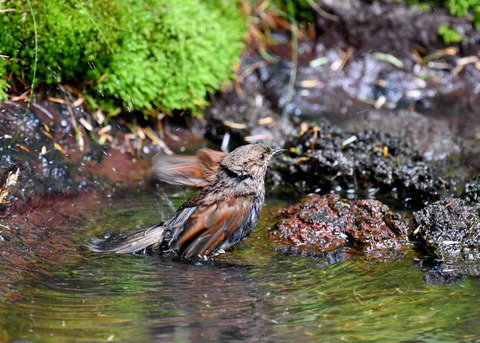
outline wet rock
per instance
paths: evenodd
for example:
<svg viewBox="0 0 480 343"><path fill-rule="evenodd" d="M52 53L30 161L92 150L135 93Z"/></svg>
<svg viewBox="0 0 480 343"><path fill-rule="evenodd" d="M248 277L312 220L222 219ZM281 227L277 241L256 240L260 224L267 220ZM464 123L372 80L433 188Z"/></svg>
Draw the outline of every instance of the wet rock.
<svg viewBox="0 0 480 343"><path fill-rule="evenodd" d="M418 239L418 245L428 253L442 261L442 271L454 274L480 275L480 205L467 206L463 200L459 198L449 198L436 202L419 211L414 212L414 221L415 225L414 238Z"/></svg>
<svg viewBox="0 0 480 343"><path fill-rule="evenodd" d="M353 204L337 195L321 196L312 193L296 205L281 211L276 215L278 221L270 231L270 241L278 246L279 250L291 254L303 256L322 256L334 252L340 252L343 256L353 257L363 253L367 258L377 258L384 259L401 256L401 251L406 250L408 245L407 232L407 226L398 214L393 213L387 206L375 200L361 200Z"/></svg>
<svg viewBox="0 0 480 343"><path fill-rule="evenodd" d="M289 182L297 188L313 191L317 189L334 189L338 186L342 188L354 188L358 190L386 191L411 204L422 204L427 198L436 198L439 194L443 194L445 185L441 179L437 178L420 153L405 142L382 132L369 131L348 134L324 121L315 126L309 128L300 136L294 138L287 143L292 159L279 159L276 166L279 173Z"/></svg>
<svg viewBox="0 0 480 343"><path fill-rule="evenodd" d="M450 124L445 120L430 117L422 115L414 111L402 110L395 111L387 110L372 110L357 115L356 120L351 122L342 128L347 131L365 131L370 130L383 132L402 140L409 144L417 150L426 161L441 161L451 156L460 154L462 148L457 137L454 133Z"/></svg>
<svg viewBox="0 0 480 343"><path fill-rule="evenodd" d="M479 55L480 34L467 18L457 18L451 21L447 10L436 8L432 11L422 11L416 6L405 7L402 2L349 0L345 1L326 0L320 4L325 10L338 16L339 20L334 22L317 15L318 39L329 48L334 44L355 49L351 60L366 67L368 58L380 59L382 63L377 63L377 68L373 69L363 68L364 73L359 75L357 89L370 89L370 99L378 100L381 95L385 95L388 104L402 107L409 103L413 105L428 106L437 95L448 97L459 94L466 101L465 105L476 103L480 98L480 90L477 85L480 77L480 72L473 63L467 64L462 68L456 67L465 62L461 58ZM446 47L438 32L438 27L450 21L452 27L470 38L457 44L458 52L451 54L437 54ZM396 57L401 63L384 63L378 52L390 54ZM385 91L376 92L374 85L379 83L370 80L380 80L380 87ZM412 55L412 51L417 52L419 57L425 57L425 64ZM418 85L411 89L407 84L409 79ZM385 93L394 93L402 96L389 96ZM461 73L451 72L456 69ZM358 75L350 72L351 76Z"/></svg>
<svg viewBox="0 0 480 343"><path fill-rule="evenodd" d="M478 175L476 178L469 182L465 184L465 187L463 192L462 193L461 198L468 204L474 205L475 204L480 204L480 178Z"/></svg>

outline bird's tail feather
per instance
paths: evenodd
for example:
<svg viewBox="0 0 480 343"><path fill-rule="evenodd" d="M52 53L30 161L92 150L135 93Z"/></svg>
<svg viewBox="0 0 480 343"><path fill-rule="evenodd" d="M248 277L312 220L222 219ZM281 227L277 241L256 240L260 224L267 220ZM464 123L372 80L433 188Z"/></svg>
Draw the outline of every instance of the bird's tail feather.
<svg viewBox="0 0 480 343"><path fill-rule="evenodd" d="M158 247L163 243L165 236L165 227L159 224L152 227L129 233L114 235L104 239L98 238L94 238L87 246L87 248L94 252L109 253L109 252L120 253L131 253L140 251L147 248L151 248L153 249Z"/></svg>

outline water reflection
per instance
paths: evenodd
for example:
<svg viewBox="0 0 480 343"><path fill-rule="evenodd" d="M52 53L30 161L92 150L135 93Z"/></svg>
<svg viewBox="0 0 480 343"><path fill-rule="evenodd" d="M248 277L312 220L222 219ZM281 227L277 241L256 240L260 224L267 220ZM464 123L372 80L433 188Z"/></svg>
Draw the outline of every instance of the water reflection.
<svg viewBox="0 0 480 343"><path fill-rule="evenodd" d="M256 341L266 332L260 309L262 300L255 278L250 275L249 268L225 264L212 264L198 265L176 261L168 257L128 255L124 257L109 257L95 258L81 265L73 265L62 272L24 285L26 290L2 306L4 335L17 338L32 335L44 341L60 342L69 340L73 337L89 340L93 339L131 342L133 339L144 342L211 341Z"/></svg>

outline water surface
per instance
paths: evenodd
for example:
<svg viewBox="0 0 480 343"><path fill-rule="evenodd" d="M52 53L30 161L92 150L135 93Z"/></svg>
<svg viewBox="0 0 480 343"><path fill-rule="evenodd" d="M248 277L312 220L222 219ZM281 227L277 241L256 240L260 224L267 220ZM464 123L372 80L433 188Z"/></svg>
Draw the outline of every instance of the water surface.
<svg viewBox="0 0 480 343"><path fill-rule="evenodd" d="M265 216L277 201L267 199L264 219L252 236L218 261L195 264L156 254L142 255L93 255L81 246L91 237L109 231L148 226L159 221L185 200L187 193L170 194L173 204L133 189L129 189L101 195L87 195L71 201L76 213L84 213L81 219L70 214L60 223L43 229L50 231L41 244L58 250L44 253L26 268L7 257L5 253L0 256L5 273L1 284L0 323L0 341L19 339L35 342L253 342L260 341L283 342L403 342L474 342L480 335L480 281L476 278L467 278L448 286L431 286L426 283L421 269L416 266L413 251L401 260L388 262L366 261L360 258L332 265L327 261L285 256L277 252L267 241L261 227L268 225Z"/></svg>

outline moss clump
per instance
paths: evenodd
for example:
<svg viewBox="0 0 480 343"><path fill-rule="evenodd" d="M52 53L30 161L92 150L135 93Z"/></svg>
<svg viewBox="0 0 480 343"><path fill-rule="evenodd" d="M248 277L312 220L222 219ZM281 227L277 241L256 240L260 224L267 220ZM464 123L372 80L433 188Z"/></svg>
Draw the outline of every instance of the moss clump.
<svg viewBox="0 0 480 343"><path fill-rule="evenodd" d="M37 75L40 80L50 84L68 79L76 79L86 74L98 57L106 52L105 42L103 41L100 33L88 16L82 14L82 11L89 11L97 17L99 21L103 21L102 29L106 37L111 41L119 40L119 31L111 26L116 22L115 18L119 16L120 6L118 1L109 2L89 0L80 4L74 1L53 1L31 0L35 15L38 35L38 42ZM34 27L31 13L27 1L23 0L7 0L2 4L3 9L11 9L15 11L0 13L0 20L3 30L0 40L1 54L9 57L10 62L7 66L8 74L12 73L14 78L20 78L31 82L33 73L34 49Z"/></svg>
<svg viewBox="0 0 480 343"><path fill-rule="evenodd" d="M472 20L475 28L480 31L480 0L443 0L439 2L444 5L449 11L453 15L458 17L462 17L467 16L471 12L473 15ZM443 38L445 43L448 44L461 41L466 37L460 35L459 33L452 29L447 25L443 25L439 27L438 34ZM405 2L409 5L417 4L418 5L426 4L432 6L438 5L439 1L429 0L408 0Z"/></svg>
<svg viewBox="0 0 480 343"><path fill-rule="evenodd" d="M40 81L51 83L71 80L78 85L83 85L93 105L113 110L117 106L145 112L157 108L167 111L178 109L196 110L205 106L205 96L233 77L233 67L243 46L241 42L245 31L245 25L236 8L237 0L115 0L110 1L94 0L71 0L55 1L31 0L37 22L38 38L38 60L37 74ZM27 0L8 0L0 5L3 9L15 7L15 11L0 13L0 23L6 33L0 37L1 54L10 57L5 73L31 82L34 51L33 44L34 30Z"/></svg>
<svg viewBox="0 0 480 343"><path fill-rule="evenodd" d="M0 101L3 101L7 99L7 92L9 88L9 85L6 79L6 61L4 58L0 57Z"/></svg>
<svg viewBox="0 0 480 343"><path fill-rule="evenodd" d="M461 35L458 32L453 29L452 29L447 25L441 25L438 29L438 34L442 37L445 43L445 44L456 43L461 41L466 37Z"/></svg>

